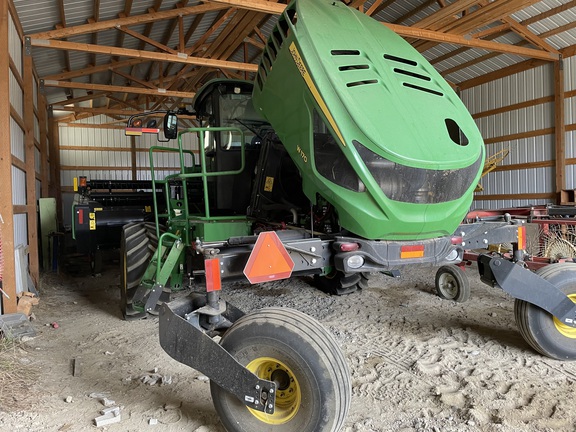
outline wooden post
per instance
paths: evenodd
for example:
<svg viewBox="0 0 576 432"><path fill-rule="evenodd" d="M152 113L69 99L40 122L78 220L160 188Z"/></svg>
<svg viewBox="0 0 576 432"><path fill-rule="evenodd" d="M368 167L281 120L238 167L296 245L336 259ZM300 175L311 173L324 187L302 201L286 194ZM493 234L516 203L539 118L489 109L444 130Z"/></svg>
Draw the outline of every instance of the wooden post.
<svg viewBox="0 0 576 432"><path fill-rule="evenodd" d="M564 76L563 60L561 59L554 63L554 86L555 92L554 97L555 133L555 181L557 196L557 203L560 203L560 191L566 187L565 182L565 171L566 167L565 150L565 134L566 130L565 119L565 99Z"/></svg>
<svg viewBox="0 0 576 432"><path fill-rule="evenodd" d="M23 49L24 115L24 120L25 128L24 133L25 149L26 205L28 236L29 269L30 275L36 287L38 286L39 278L39 260L37 210L35 152L34 121L34 96L33 87L35 83L33 72L33 64L31 52Z"/></svg>
<svg viewBox="0 0 576 432"><path fill-rule="evenodd" d="M14 239L14 211L12 202L12 162L10 132L10 122L11 116L10 112L9 83L10 79L9 54L9 42L8 1L0 1L0 52L4 54L0 56L0 94L5 96L0 99L0 185L0 226L3 267L2 272L2 288L6 295L0 295L2 302L2 313L16 313L16 285Z"/></svg>

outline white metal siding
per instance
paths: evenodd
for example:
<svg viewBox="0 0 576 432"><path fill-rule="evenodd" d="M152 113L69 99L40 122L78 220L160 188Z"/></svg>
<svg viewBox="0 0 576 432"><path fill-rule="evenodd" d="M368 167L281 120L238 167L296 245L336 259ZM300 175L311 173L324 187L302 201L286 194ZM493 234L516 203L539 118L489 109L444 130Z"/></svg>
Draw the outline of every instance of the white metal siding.
<svg viewBox="0 0 576 432"><path fill-rule="evenodd" d="M14 166L12 166L12 199L13 205L26 205L26 179L25 172Z"/></svg>
<svg viewBox="0 0 576 432"><path fill-rule="evenodd" d="M38 117L34 113L34 137L37 142L40 142L40 129Z"/></svg>
<svg viewBox="0 0 576 432"><path fill-rule="evenodd" d="M24 246L28 245L28 239L27 218L27 214L15 214L14 217L14 242L15 250L19 246Z"/></svg>
<svg viewBox="0 0 576 432"><path fill-rule="evenodd" d="M24 132L20 127L18 123L12 118L10 120L10 131L11 151L12 155L25 162Z"/></svg>
<svg viewBox="0 0 576 432"><path fill-rule="evenodd" d="M9 53L21 77L22 75L22 43L20 39L19 35L14 22L10 13L8 15L8 23Z"/></svg>
<svg viewBox="0 0 576 432"><path fill-rule="evenodd" d="M461 96L468 109L474 114L547 96L554 95L553 69L551 65L545 65L540 67L514 75L502 78L462 92ZM547 103L477 119L476 122L485 140L541 130L554 127L554 103ZM549 193L555 191L554 178L554 169L549 167L493 172L488 174L480 180L485 190L477 195L508 195L532 193ZM513 165L554 160L554 134L526 138L507 140L486 145L487 157L503 149L510 149L510 154L500 165ZM473 207L492 208L501 208L546 203L546 200L529 200L511 199L490 201L478 200L474 202Z"/></svg>
<svg viewBox="0 0 576 432"><path fill-rule="evenodd" d="M42 188L42 183L38 180L36 180L35 185L35 194L36 200L40 199L41 198Z"/></svg>
<svg viewBox="0 0 576 432"><path fill-rule="evenodd" d="M24 115L23 114L23 91L18 82L16 78L10 69L10 81L9 85L10 97L10 102L12 106L21 118L23 119Z"/></svg>
<svg viewBox="0 0 576 432"><path fill-rule="evenodd" d="M72 186L74 177L85 176L89 179L127 180L132 178L132 156L130 151L98 151L99 147L108 147L122 149L131 149L131 138L124 136L124 129L104 129L85 127L72 127L60 126L60 145L66 147L82 146L95 148L95 150L82 150L66 149L60 150L60 162L62 166L73 167L91 167L87 170L79 169L67 169L61 171L61 186ZM136 173L137 179L150 179L150 160L148 151L153 145L177 149L178 145L175 139L165 143L157 142L157 136L152 134L146 134L135 137L136 159ZM179 166L179 153L163 153L154 153L154 166L160 169L156 173L156 178L162 178L166 175L175 173ZM184 134L182 140L184 148L195 151L198 149L197 138L194 134ZM104 116L89 118L76 123L93 124L99 124L112 120ZM100 167L117 167L122 169L97 169Z"/></svg>
<svg viewBox="0 0 576 432"><path fill-rule="evenodd" d="M35 160L35 171L38 173L40 173L41 169L41 155L39 150L37 149L39 148L34 147L35 154L34 152Z"/></svg>

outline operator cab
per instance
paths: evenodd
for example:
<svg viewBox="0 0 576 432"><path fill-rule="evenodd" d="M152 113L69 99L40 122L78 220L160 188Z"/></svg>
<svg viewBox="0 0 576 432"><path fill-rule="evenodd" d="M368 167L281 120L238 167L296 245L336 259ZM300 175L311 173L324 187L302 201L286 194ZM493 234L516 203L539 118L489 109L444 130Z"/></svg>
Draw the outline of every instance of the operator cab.
<svg viewBox="0 0 576 432"><path fill-rule="evenodd" d="M211 204L219 214L245 215L249 204L253 181L261 145L261 131L271 126L257 113L252 104L252 95L253 83L245 81L216 79L209 82L199 90L193 102L193 108L196 114L200 127L213 128L219 127L238 128L244 133L245 167L241 174L210 177L209 182L209 194ZM207 170L211 172L234 171L241 168L241 134L236 131L206 131L205 136L204 152L206 157Z"/></svg>

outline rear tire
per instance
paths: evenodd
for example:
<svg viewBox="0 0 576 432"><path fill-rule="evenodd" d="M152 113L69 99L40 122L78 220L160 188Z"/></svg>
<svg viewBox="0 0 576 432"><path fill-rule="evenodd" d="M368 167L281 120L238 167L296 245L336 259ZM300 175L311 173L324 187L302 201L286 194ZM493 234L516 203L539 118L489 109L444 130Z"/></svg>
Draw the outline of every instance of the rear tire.
<svg viewBox="0 0 576 432"><path fill-rule="evenodd" d="M354 273L346 274L340 271L334 270L331 273L323 276L315 275L314 279L316 288L330 295L345 295L353 293L360 289L368 288L368 282L370 278L370 273Z"/></svg>
<svg viewBox="0 0 576 432"><path fill-rule="evenodd" d="M148 266L152 257L158 246L158 241L155 224L143 222L134 222L126 225L122 228L120 249L121 273L120 289L121 301L121 310L125 319L134 319L146 317L146 312L134 309L132 302L133 297Z"/></svg>
<svg viewBox="0 0 576 432"><path fill-rule="evenodd" d="M330 333L317 321L298 311L286 308L266 308L244 316L240 319L226 332L221 341L221 345L242 364L262 379L274 380L278 383L275 413L270 415L249 409L233 395L211 382L211 392L214 405L227 432L252 432L259 431L282 432L337 432L342 425L349 409L351 394L350 374L344 356Z"/></svg>
<svg viewBox="0 0 576 432"><path fill-rule="evenodd" d="M541 354L559 360L576 360L576 329L562 323L548 312L533 304L516 298L514 308L515 320L521 334L528 344ZM566 294L576 303L576 265L572 263L556 263L539 269L536 273Z"/></svg>

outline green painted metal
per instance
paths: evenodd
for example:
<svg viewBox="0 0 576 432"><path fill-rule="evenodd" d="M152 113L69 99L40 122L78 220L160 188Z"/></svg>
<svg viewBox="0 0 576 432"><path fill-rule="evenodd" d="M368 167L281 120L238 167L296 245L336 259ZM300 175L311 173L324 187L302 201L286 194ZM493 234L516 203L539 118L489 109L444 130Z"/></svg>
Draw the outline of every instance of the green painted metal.
<svg viewBox="0 0 576 432"><path fill-rule="evenodd" d="M318 194L337 208L341 226L367 239L407 240L431 238L452 234L469 209L484 161L484 144L475 123L458 97L446 82L422 56L404 40L379 22L341 3L330 0L297 0L289 4L274 29L263 54L253 94L254 105L272 125L301 172L304 192L314 203Z"/></svg>
<svg viewBox="0 0 576 432"><path fill-rule="evenodd" d="M167 218L168 229L174 233L178 232L185 244L190 245L198 237L204 241L224 240L234 235L246 235L250 233L250 224L245 218L215 217L210 214L210 204L208 190L208 179L211 177L240 174L245 168L245 153L243 132L240 128L220 127L210 128L190 128L179 132L178 141L178 148L159 146L152 146L149 151L149 155L152 183L154 188L158 185L162 185L165 193L167 213L161 214L155 213L157 228L157 235L159 235L159 218ZM240 166L237 170L219 171L208 171L204 151L199 153L200 166L194 165L195 158L192 152L183 148L182 135L192 133L197 135L200 149L204 148L205 133L209 131L212 133L221 131L238 133L241 138L240 154L241 158ZM167 176L163 179L157 179L154 164L154 154L158 152L168 152L179 153L179 159L180 165L178 173ZM202 182L204 209L204 213L199 215L190 213L190 205L188 197L188 188L187 179L200 178ZM182 187L182 197L178 199L171 198L169 182L178 182ZM192 166L186 166L186 154L192 155ZM158 208L157 197L154 196L155 208ZM175 206L178 201L181 206ZM211 224L207 227L207 223Z"/></svg>
<svg viewBox="0 0 576 432"><path fill-rule="evenodd" d="M202 239L206 242L215 241L222 241L237 236L244 236L252 234L252 226L253 222L245 218L241 219L236 218L232 220L229 218L220 217L216 218L212 218L209 220L196 220L193 225L193 235Z"/></svg>

